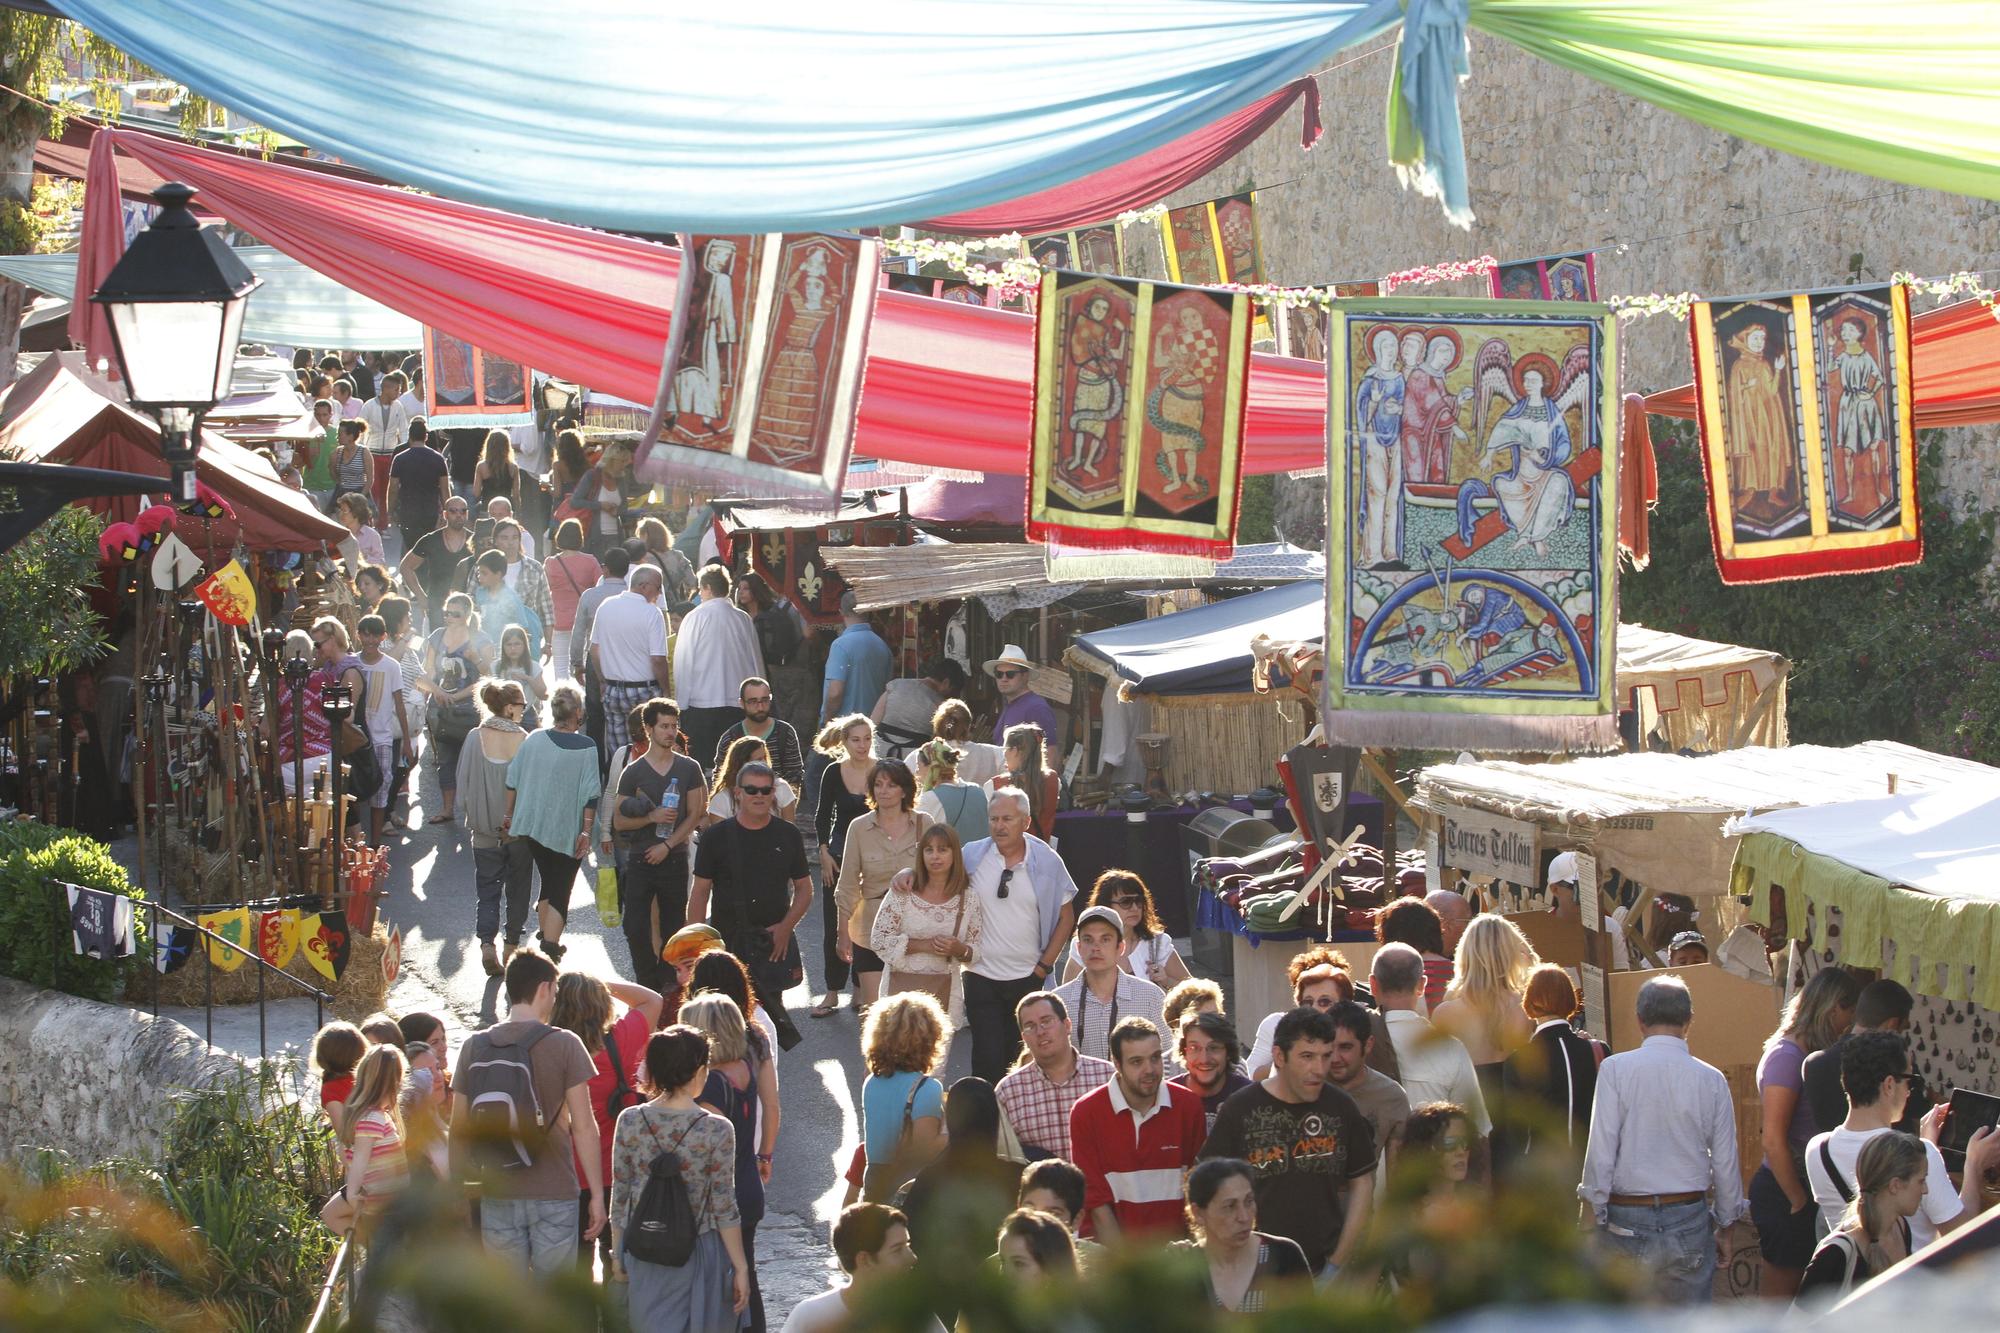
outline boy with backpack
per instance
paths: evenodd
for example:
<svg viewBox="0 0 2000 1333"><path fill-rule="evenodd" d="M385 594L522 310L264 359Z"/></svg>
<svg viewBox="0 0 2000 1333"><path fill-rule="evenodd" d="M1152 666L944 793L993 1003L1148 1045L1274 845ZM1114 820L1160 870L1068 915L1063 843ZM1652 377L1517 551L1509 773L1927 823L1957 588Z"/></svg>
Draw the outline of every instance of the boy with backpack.
<svg viewBox="0 0 2000 1333"><path fill-rule="evenodd" d="M479 1197L482 1238L489 1250L524 1261L537 1274L553 1274L576 1262L579 1188L575 1165L581 1162L590 1199L584 1238L594 1238L605 1225L606 1209L599 1134L588 1096L588 1084L597 1069L576 1034L549 1025L558 974L555 965L539 952L524 949L511 956L504 975L509 1010L506 1020L469 1038L462 1047L452 1082L450 1156L453 1179L475 1181Z"/></svg>

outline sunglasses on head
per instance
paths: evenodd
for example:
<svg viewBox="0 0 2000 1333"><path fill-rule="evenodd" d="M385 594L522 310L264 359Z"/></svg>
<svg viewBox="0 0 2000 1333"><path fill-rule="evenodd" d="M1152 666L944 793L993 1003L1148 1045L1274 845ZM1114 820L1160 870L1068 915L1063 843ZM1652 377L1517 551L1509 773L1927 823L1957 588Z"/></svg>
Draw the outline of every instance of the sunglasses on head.
<svg viewBox="0 0 2000 1333"><path fill-rule="evenodd" d="M770 785L749 786L745 785L740 788L746 796L768 796L774 793L775 787Z"/></svg>
<svg viewBox="0 0 2000 1333"><path fill-rule="evenodd" d="M1015 871L1015 867L1007 867L1002 870L998 883L996 896L1001 899L1008 898L1010 882Z"/></svg>

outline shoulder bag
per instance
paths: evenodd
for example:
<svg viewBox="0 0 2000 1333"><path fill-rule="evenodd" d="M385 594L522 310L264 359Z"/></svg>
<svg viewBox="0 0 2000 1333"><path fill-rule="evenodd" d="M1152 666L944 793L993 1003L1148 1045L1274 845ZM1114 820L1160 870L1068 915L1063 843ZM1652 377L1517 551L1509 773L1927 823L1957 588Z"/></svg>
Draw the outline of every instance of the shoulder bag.
<svg viewBox="0 0 2000 1333"><path fill-rule="evenodd" d="M884 1202L891 1198L908 1174L902 1169L913 1130L913 1100L926 1083L936 1081L932 1075L924 1075L914 1082L903 1107L898 1138L891 1160L884 1162L868 1161L864 1169L863 1200L870 1202Z"/></svg>

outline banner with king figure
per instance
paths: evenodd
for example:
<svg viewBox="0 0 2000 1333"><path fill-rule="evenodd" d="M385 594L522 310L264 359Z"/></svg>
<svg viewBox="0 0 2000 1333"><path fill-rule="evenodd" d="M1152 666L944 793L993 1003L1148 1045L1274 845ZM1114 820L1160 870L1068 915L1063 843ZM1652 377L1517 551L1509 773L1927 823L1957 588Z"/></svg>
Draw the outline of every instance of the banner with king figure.
<svg viewBox="0 0 2000 1333"><path fill-rule="evenodd" d="M1233 549L1237 524L1252 307L1247 295L1066 271L1042 275L1038 308L1034 422L1027 534L1030 540L1072 547L1226 559Z"/></svg>
<svg viewBox="0 0 2000 1333"><path fill-rule="evenodd" d="M1551 752L1611 748L1617 741L1613 692L1617 409L1614 319L1603 305L1431 298L1358 298L1334 302L1329 335L1328 743L1340 745Z"/></svg>
<svg viewBox="0 0 2000 1333"><path fill-rule="evenodd" d="M785 496L830 510L837 507L854 437L865 366L865 346L879 283L881 242L865 238L809 234L726 236L695 234L684 238L680 281L657 396L634 467L639 478L652 484L700 484L765 496Z"/></svg>
<svg viewBox="0 0 2000 1333"><path fill-rule="evenodd" d="M1911 383L1911 339L1907 289L1900 285L1869 285L1803 293L1696 302L1689 311L1697 406L1714 548L1722 582L1738 584L1884 569L1918 563L1923 554Z"/></svg>

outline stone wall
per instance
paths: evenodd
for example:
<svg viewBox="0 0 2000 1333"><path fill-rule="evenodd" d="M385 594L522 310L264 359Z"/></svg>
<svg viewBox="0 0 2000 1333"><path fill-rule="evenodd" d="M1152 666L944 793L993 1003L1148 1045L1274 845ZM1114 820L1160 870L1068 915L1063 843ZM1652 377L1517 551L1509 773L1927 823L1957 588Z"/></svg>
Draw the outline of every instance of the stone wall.
<svg viewBox="0 0 2000 1333"><path fill-rule="evenodd" d="M200 1037L172 1019L31 987L0 977L0 1150L10 1156L37 1147L57 1148L84 1162L120 1155L151 1157L166 1122L165 1101L172 1091L209 1086L242 1073L245 1067L231 1056L211 1053Z"/></svg>
<svg viewBox="0 0 2000 1333"><path fill-rule="evenodd" d="M1293 285L1369 279L1418 265L1490 254L1503 260L1595 248L1600 294L1694 293L1724 297L1888 277L1898 269L1929 276L2000 267L2000 203L1918 189L1833 168L1728 136L1474 33L1470 80L1461 90L1472 203L1478 219L1469 233L1446 224L1438 203L1402 189L1385 155L1385 108L1394 42L1342 54L1320 79L1326 137L1309 154L1298 150L1298 113L1287 115L1251 148L1168 202L1185 203L1256 187L1268 278ZM1623 322L1623 385L1649 393L1690 379L1685 322L1662 316ZM1949 433L1945 483L1956 501L2000 509L2000 471L1989 463L2000 431L1986 427ZM1157 233L1133 228L1126 239L1144 273L1164 275ZM1487 294L1483 279L1411 290L1407 294Z"/></svg>

